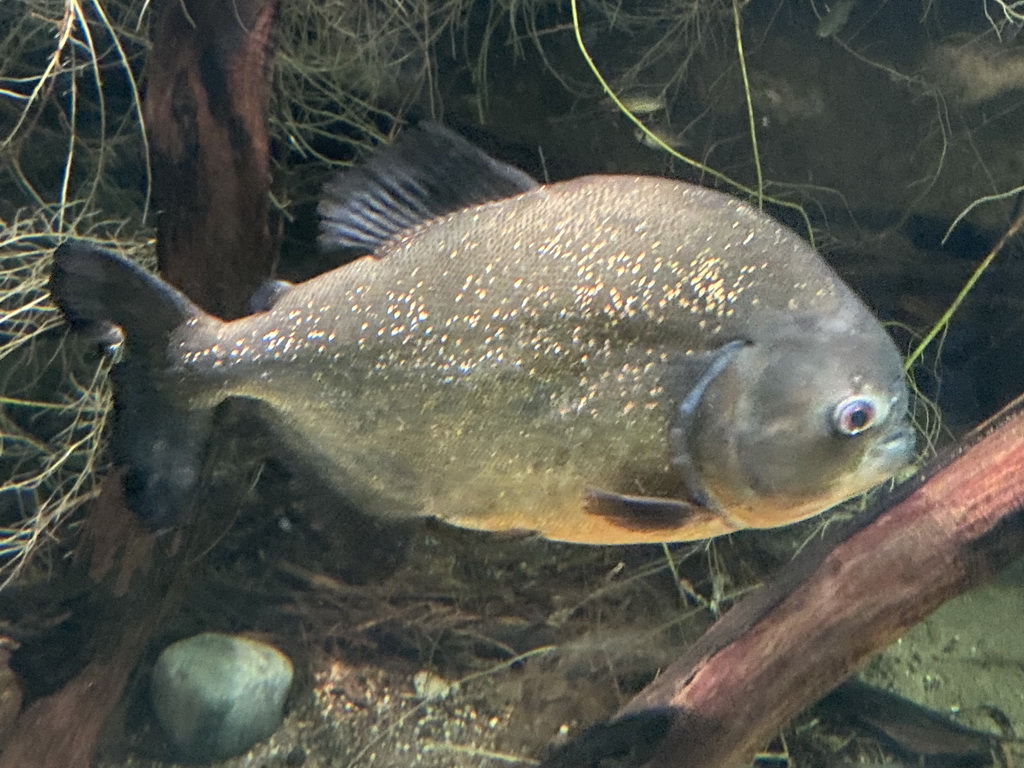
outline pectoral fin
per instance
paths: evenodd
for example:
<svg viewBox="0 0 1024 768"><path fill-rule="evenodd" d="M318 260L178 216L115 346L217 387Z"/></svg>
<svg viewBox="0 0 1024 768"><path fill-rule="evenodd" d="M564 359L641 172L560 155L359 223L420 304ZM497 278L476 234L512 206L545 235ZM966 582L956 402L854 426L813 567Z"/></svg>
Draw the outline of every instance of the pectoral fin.
<svg viewBox="0 0 1024 768"><path fill-rule="evenodd" d="M705 490L690 454L688 441L699 408L709 385L726 369L748 342L741 340L734 340L708 352L685 355L674 361L665 387L679 395L668 436L671 463L685 486L685 498L673 498L623 494L592 487L585 489L584 509L587 514L598 517L623 530L635 532L640 539L653 540L664 532L664 541L693 540L716 536L746 527L730 517Z"/></svg>
<svg viewBox="0 0 1024 768"><path fill-rule="evenodd" d="M605 518L617 526L627 530L649 533L659 531L673 532L690 531L684 538L698 539L738 529L716 510L693 502L677 499L620 494L590 487L585 491L584 510L589 514ZM665 540L684 540L673 535Z"/></svg>

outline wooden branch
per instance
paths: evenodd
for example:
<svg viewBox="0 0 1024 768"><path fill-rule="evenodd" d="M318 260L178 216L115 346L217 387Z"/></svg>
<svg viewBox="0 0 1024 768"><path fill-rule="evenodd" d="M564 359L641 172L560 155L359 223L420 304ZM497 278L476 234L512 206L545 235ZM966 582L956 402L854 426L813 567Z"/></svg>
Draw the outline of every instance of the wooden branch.
<svg viewBox="0 0 1024 768"><path fill-rule="evenodd" d="M278 248L270 228L270 163L267 115L270 96L269 53L277 0L190 1L170 0L155 29L145 109L154 179L154 201L158 210L157 256L160 273L204 309L227 320L248 314L248 300L271 273Z"/></svg>
<svg viewBox="0 0 1024 768"><path fill-rule="evenodd" d="M145 649L151 632L162 613L165 600L150 601L151 592L145 587L166 577L155 568L151 554L154 542L152 534L144 530L124 504L118 473L111 474L85 523L75 558L91 566L91 575L106 582L120 602L114 615L126 617L131 623L106 628L108 637L101 638L97 654L81 672L58 692L35 701L20 715L11 738L0 757L0 768L84 768L88 766L107 716L117 704L138 658Z"/></svg>
<svg viewBox="0 0 1024 768"><path fill-rule="evenodd" d="M804 551L762 588L737 604L676 662L627 705L610 724L596 728L552 756L545 764L548 768L597 765L606 756L630 754L629 764L657 768L733 768L746 764L793 717L859 669L862 664L948 600L981 582L1024 550L1024 396L974 432L961 445L885 497L836 534Z"/></svg>

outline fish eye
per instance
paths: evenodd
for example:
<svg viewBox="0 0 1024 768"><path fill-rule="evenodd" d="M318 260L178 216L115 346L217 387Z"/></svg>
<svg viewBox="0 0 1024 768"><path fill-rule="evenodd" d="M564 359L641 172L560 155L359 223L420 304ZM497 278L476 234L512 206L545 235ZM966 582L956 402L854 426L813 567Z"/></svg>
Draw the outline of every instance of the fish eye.
<svg viewBox="0 0 1024 768"><path fill-rule="evenodd" d="M836 406L833 416L833 424L839 433L851 436L857 435L868 429L874 424L877 413L876 406L872 400L859 396L852 396L842 401Z"/></svg>

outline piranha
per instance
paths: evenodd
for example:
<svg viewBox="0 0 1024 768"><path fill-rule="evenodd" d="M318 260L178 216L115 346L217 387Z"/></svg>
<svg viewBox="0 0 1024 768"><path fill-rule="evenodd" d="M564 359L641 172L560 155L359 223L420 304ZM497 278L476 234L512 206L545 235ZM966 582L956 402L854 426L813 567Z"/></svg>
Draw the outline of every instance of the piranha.
<svg viewBox="0 0 1024 768"><path fill-rule="evenodd" d="M56 250L50 285L53 300L72 324L116 324L124 333L122 360L115 368L114 459L127 466L126 493L135 511L157 528L173 523L195 490L215 407L227 398L255 398L286 445L364 512L387 517L432 516L457 526L494 531L528 531L555 540L599 544L697 540L743 529L776 527L812 516L889 478L908 463L915 451L900 355L878 320L810 245L775 220L732 196L671 179L600 174L545 185L495 160L449 130L429 123L406 130L395 144L329 184L321 208L323 246L360 249L367 255L305 282L264 294L262 311L228 323L204 313L173 287L116 254L73 241Z"/></svg>

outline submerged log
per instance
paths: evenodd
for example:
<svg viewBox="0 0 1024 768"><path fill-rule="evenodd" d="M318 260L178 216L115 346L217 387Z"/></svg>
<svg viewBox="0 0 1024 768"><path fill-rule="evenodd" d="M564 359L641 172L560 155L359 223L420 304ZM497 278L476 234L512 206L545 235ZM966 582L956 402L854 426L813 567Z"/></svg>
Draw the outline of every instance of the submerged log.
<svg viewBox="0 0 1024 768"><path fill-rule="evenodd" d="M1024 551L1024 395L912 479L876 500L871 509L805 550L759 590L738 603L680 658L617 714L611 723L591 729L577 741L562 748L544 764L550 768L596 766L609 756L627 756L627 764L658 768L734 768L748 763L790 719L858 670L862 664L951 598L975 586Z"/></svg>
<svg viewBox="0 0 1024 768"><path fill-rule="evenodd" d="M153 170L154 197L160 210L157 250L161 271L201 306L224 317L241 315L254 288L267 278L276 249L269 222L269 147L265 122L269 101L268 61L277 0L235 0L229 3L200 0L166 0L155 29L145 110ZM86 768L91 764L104 724L120 699L131 674L163 618L180 604L189 576L188 559L209 545L200 532L158 537L142 527L123 501L119 474L111 473L84 523L76 554L97 583L91 607L104 616L94 643L98 651L80 673L58 691L34 702L22 713L0 759L0 768Z"/></svg>
<svg viewBox="0 0 1024 768"><path fill-rule="evenodd" d="M277 0L192 1L170 0L156 25L144 108L154 179L153 197L158 211L157 257L160 273L205 310L228 320L248 314L248 300L270 274L278 250L270 225L270 163L267 115L270 96L269 53Z"/></svg>
<svg viewBox="0 0 1024 768"><path fill-rule="evenodd" d="M102 493L91 508L76 548L76 560L89 567L89 576L112 592L105 599L100 588L88 607L111 611L105 623L100 626L96 653L83 670L54 694L36 700L20 715L13 733L0 758L1 768L86 768L90 763L107 717L117 705L132 672L166 608L175 602L167 585L173 582L173 557L152 557L156 538L142 526L124 504L118 472L107 477Z"/></svg>

